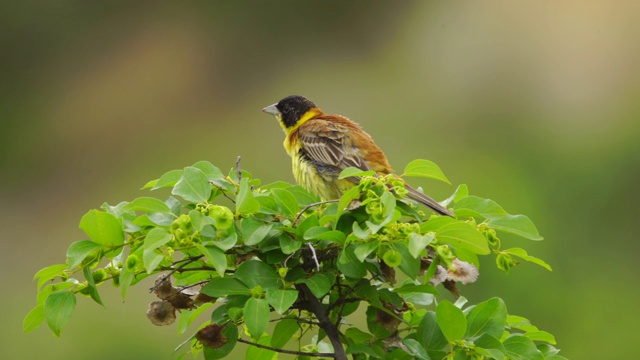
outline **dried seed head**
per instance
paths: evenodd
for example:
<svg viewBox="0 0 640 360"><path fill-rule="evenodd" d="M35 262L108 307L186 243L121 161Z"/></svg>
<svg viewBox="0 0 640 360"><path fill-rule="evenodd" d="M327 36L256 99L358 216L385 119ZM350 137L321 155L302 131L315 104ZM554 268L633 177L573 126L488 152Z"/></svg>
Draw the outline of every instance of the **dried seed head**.
<svg viewBox="0 0 640 360"><path fill-rule="evenodd" d="M154 301L149 304L149 308L146 314L150 321L155 325L160 326L169 325L173 323L176 319L174 306L170 303L165 301Z"/></svg>

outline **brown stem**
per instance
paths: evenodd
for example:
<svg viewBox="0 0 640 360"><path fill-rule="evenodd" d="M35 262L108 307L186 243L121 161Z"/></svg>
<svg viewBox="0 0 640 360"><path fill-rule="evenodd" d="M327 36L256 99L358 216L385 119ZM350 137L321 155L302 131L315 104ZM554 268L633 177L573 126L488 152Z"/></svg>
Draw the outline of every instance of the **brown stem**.
<svg viewBox="0 0 640 360"><path fill-rule="evenodd" d="M337 326L329 318L326 310L318 298L316 298L306 284L296 284L294 287L304 295L307 310L313 313L319 321L319 326L324 330L332 344L335 352L333 357L338 360L347 360L347 356L344 347L340 340L340 334Z"/></svg>
<svg viewBox="0 0 640 360"><path fill-rule="evenodd" d="M334 357L334 354L328 353L315 353L296 351L289 350L268 346L242 339L243 338L238 338L237 341L243 343L260 348L270 350L276 352L295 355L301 356L318 357Z"/></svg>

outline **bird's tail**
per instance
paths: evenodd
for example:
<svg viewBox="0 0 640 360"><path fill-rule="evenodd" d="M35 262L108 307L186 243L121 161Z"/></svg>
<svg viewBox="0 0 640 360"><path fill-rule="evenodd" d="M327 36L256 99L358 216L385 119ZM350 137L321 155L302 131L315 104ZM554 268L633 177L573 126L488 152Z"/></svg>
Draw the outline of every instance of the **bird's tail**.
<svg viewBox="0 0 640 360"><path fill-rule="evenodd" d="M454 213L445 207L441 205L436 201L430 197L422 193L408 185L405 185L406 189L408 190L407 197L417 202L426 206L441 215L445 215L447 216L454 217Z"/></svg>

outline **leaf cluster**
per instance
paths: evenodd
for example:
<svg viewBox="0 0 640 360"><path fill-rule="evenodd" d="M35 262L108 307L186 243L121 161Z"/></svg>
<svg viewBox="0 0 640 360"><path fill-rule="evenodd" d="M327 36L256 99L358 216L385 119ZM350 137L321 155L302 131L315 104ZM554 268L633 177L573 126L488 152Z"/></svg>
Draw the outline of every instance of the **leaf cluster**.
<svg viewBox="0 0 640 360"><path fill-rule="evenodd" d="M197 320L201 328L190 337L189 353L203 352L206 359L224 358L239 342L248 343L247 358L272 359L279 353L295 354L301 359L312 357L405 359L560 359L553 336L532 326L525 318L509 315L504 302L497 297L467 308L456 286L477 281L480 256L494 256L496 265L507 272L522 259L552 270L544 261L530 255L522 248L503 248L499 233L508 233L532 240L542 240L535 226L525 215L511 215L493 201L470 195L463 184L443 203L453 208L457 218L428 215L404 197L404 178L395 176L377 176L352 168L345 170L341 177L359 177L361 182L335 201L322 201L299 186L279 182L263 185L248 172L234 169L227 174L204 160L183 169L172 170L143 186L146 190L171 189L168 198L143 197L89 211L79 222L88 238L69 245L65 264L55 264L38 272L38 305L25 317L24 330L31 331L44 321L57 336L70 318L79 294L102 304L97 287L108 282L119 288L123 299L130 288L149 276L157 277L152 291L158 299L151 303L147 315L155 325L169 325L177 320L180 334ZM418 159L407 166L403 175L428 177L449 182L435 163ZM358 311L366 313L366 329L352 325L349 319ZM455 304L441 298L440 285L458 299Z"/></svg>

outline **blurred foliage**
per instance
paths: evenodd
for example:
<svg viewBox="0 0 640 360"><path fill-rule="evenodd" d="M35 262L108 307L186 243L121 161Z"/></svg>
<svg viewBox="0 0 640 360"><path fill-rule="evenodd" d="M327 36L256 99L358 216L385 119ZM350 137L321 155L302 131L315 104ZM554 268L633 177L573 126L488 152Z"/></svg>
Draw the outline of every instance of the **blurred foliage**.
<svg viewBox="0 0 640 360"><path fill-rule="evenodd" d="M640 90L639 4L631 1L606 2L462 3L402 3L284 2L277 5L208 3L200 6L151 2L128 3L42 2L7 2L0 13L0 77L0 175L2 269L13 294L2 299L5 343L0 358L63 358L68 348L100 344L105 359L125 355L137 358L163 358L172 347L173 331L128 324L145 308L150 295L130 296L125 304L108 306L99 318L80 301L74 323L67 326L63 339L53 339L45 330L24 336L19 325L33 303L32 273L57 259L57 251L82 235L75 225L85 210L102 203L140 196L135 190L151 175L203 159L231 168L237 154L243 156L243 164L270 182L290 175L290 162L280 147L281 132L259 109L294 92L313 98L326 112L345 114L365 126L395 165L425 156L438 162L454 182L466 178L475 192L530 215L548 240L534 244L532 252L549 261L555 273L533 268L507 275L482 266L483 286L470 286L466 295L473 302L487 298L494 284L507 284L498 295L511 305L509 310L536 320L537 325L555 334L568 358L632 358L639 290L630 285L638 281L629 267L639 246L633 221L637 215L640 193L632 190L640 174L638 94ZM429 184L428 193L445 197L446 186ZM609 346L605 349L583 339L596 339ZM104 303L117 304L117 297L104 296ZM501 240L517 247L520 241L506 237ZM149 344L147 349L136 346L140 340Z"/></svg>

